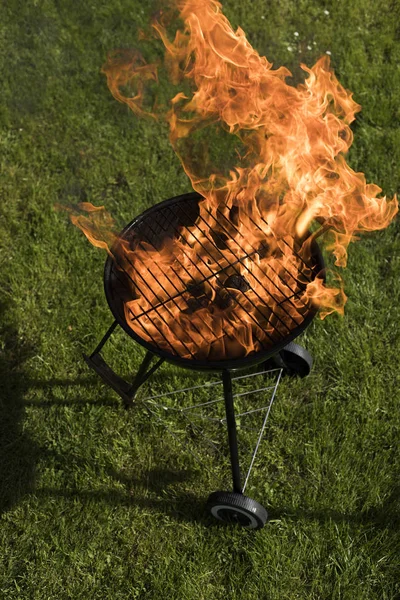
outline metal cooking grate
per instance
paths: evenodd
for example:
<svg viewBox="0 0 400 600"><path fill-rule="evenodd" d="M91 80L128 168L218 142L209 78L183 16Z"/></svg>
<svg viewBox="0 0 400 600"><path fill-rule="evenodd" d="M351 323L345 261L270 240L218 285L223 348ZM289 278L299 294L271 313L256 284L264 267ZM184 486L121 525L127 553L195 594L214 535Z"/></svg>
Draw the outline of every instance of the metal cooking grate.
<svg viewBox="0 0 400 600"><path fill-rule="evenodd" d="M124 317L128 325L136 327L153 346L177 356L182 356L182 347L187 358L197 359L197 353L192 344L194 340L201 340L201 345L210 345L222 338L230 339L230 328L237 326L236 308L241 308L252 322L252 332L257 344L257 351L266 350L286 339L303 323L311 308L306 305L299 306L301 297L308 283L314 279L320 269L317 259L311 264L300 255L300 249L293 250L283 238L279 240L279 252L274 257L274 265L279 264L279 272L271 265L262 282L257 274L256 262L265 248L262 243L256 247L250 244L247 236L251 228L242 224L240 232L235 219L225 216L222 205L215 215L209 210L205 210L209 223L199 211L198 197L182 201L178 200L154 207L137 219L123 232L122 236L132 250L139 249L143 251L144 260L136 254L130 255L116 251L112 271L113 298L123 304L139 296L148 300L156 282L155 277L146 264L145 256L151 257L152 249L159 251L167 238L181 241L186 264L174 262L165 269L164 274L172 292L168 292L161 284L163 296L159 295L150 308L137 314L130 313ZM219 328L214 328L205 322L200 328L194 318L186 320L179 337L179 349L165 332L165 326L179 328L174 312L185 312L191 315L204 308L209 299L203 292L206 283L212 291L215 300L209 302L208 309L211 311L218 307ZM285 248L295 260L296 275L282 264ZM231 260L227 262L226 241L231 238L233 230L236 253L229 249ZM186 241L189 235L202 251L194 255ZM259 291L250 286L246 279L246 273L258 283ZM220 278L225 276L228 270L230 274L230 285L221 285ZM263 229L250 216L251 227L261 233ZM269 312L268 327L261 325L265 319L265 308ZM231 306L231 311L224 312L224 302ZM226 207L228 215L232 214L232 207ZM158 331L157 339L151 331ZM245 291L253 291L250 296Z"/></svg>

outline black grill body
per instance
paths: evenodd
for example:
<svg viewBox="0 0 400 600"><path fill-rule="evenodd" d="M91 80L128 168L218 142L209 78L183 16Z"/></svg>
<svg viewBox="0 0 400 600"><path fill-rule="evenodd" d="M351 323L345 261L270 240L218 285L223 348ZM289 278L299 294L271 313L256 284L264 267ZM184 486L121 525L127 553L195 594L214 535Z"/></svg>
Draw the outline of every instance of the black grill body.
<svg viewBox="0 0 400 600"><path fill-rule="evenodd" d="M118 265L118 256L119 252L118 243L112 250L112 256L107 257L104 274L104 285L105 293L110 309L116 320L126 333L150 352L159 356L163 359L186 368L201 370L220 371L226 369L233 370L247 368L266 361L270 357L277 353L304 331L317 313L317 309L310 307L301 324L294 326L289 332L267 348L251 353L244 357L238 358L225 358L221 360L205 360L194 358L185 358L149 342L136 333L126 321L124 305L132 293L132 286L126 273ZM135 240L135 244L142 240L150 244L156 249L161 249L166 238L174 238L182 227L191 227L195 224L199 214L199 201L203 198L198 194L194 192L175 197L164 201L148 209L126 226L120 235L120 239L127 241ZM312 242L311 251L311 269L312 277L319 277L325 279L325 268L321 252L316 242Z"/></svg>

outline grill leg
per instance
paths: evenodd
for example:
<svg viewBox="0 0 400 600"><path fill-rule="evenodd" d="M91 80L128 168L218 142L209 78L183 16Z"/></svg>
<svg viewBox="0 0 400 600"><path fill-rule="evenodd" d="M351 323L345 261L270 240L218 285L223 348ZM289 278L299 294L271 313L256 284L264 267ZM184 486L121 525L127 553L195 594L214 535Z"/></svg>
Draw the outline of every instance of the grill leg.
<svg viewBox="0 0 400 600"><path fill-rule="evenodd" d="M152 366L154 367L149 368L151 362L155 355L148 350L142 362L136 375L132 385L129 390L129 395L131 399L130 403L125 403L125 405L128 409L129 404L132 404L135 396L140 387L145 383L161 365L165 360L161 358Z"/></svg>
<svg viewBox="0 0 400 600"><path fill-rule="evenodd" d="M101 350L112 334L116 328L118 323L115 319L114 321L107 331L98 345L91 355L91 358L96 355L100 353Z"/></svg>
<svg viewBox="0 0 400 600"><path fill-rule="evenodd" d="M224 393L225 406L230 454L233 483L233 492L242 493L240 470L239 463L237 437L236 424L233 399L231 373L225 369L222 374Z"/></svg>

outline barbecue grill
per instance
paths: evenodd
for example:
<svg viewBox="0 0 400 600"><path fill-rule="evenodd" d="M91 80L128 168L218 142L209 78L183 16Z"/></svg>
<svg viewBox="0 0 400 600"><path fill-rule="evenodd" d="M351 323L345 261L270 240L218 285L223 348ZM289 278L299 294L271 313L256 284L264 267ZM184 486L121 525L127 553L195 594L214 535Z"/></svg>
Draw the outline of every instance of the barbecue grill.
<svg viewBox="0 0 400 600"><path fill-rule="evenodd" d="M326 278L323 259L315 239L304 254L304 243L288 248L296 264L294 270L288 265L277 273L276 266L284 255L287 240L283 239L275 245L271 271L259 271L260 260L269 252L270 245L264 236L265 225L251 220L247 226L256 231L257 235L250 238L262 241L250 243L247 229L239 226L235 207L222 204L215 209L207 208L201 195L194 192L175 197L155 205L133 220L121 233L106 261L104 275L105 294L115 320L91 355L84 359L122 399L126 407L131 407L139 389L165 361L190 369L221 372L233 484L233 492L219 491L209 495L207 505L212 515L223 522L234 522L245 528L256 529L263 527L267 519L267 513L263 506L243 493L259 446L280 379L283 374L306 376L311 371L312 359L308 352L292 341L310 324L318 309L303 299L307 284L317 277ZM262 373L275 373L277 377L272 389L272 394L244 484L240 475L236 422L232 381L243 377L231 377L238 370L246 369L262 364ZM147 351L133 382L129 383L114 372L101 356L101 350L118 325ZM247 320L247 339L251 338L251 348L237 341L236 332L242 325L238 316ZM168 257L161 266L162 282L151 267L156 256Z"/></svg>

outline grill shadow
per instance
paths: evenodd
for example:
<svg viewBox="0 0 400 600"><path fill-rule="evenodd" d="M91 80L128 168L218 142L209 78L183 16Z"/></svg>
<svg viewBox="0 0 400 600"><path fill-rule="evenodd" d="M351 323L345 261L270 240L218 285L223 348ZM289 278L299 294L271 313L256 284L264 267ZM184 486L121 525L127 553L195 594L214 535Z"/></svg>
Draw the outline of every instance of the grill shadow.
<svg viewBox="0 0 400 600"><path fill-rule="evenodd" d="M196 480L196 473L190 469L168 468L154 468L138 476L124 472L118 472L110 465L104 468L106 475L124 487L124 491L118 490L90 490L56 489L45 487L35 490L34 495L39 498L63 498L67 500L95 501L106 502L112 506L120 505L128 507L135 506L158 513L166 514L179 521L208 523L208 517L205 510L205 499L189 491L182 492L178 488L180 484ZM87 461L79 457L73 457L46 449L45 453L51 461L55 461L67 470L73 468L87 468Z"/></svg>
<svg viewBox="0 0 400 600"><path fill-rule="evenodd" d="M47 488L43 488L35 491L35 496L39 498L63 498L69 500L73 500L77 498L82 501L92 502L93 500L101 502L106 502L113 506L120 505L128 507L135 506L145 509L149 509L156 512L165 514L180 522L187 522L209 524L210 519L208 513L205 508L205 498L199 498L194 495L188 493L178 498L175 498L173 503L169 500L165 498L160 498L150 499L146 496L130 495L118 492L107 492L101 491L79 492L69 491Z"/></svg>
<svg viewBox="0 0 400 600"><path fill-rule="evenodd" d="M381 506L373 507L365 511L359 511L355 513L350 513L342 512L332 509L328 509L314 510L305 508L295 509L288 507L280 507L270 508L268 517L272 520L278 520L283 519L296 521L303 520L312 520L322 522L332 521L338 523L347 523L354 526L365 525L373 526L374 529L389 529L391 534L396 535L400 534L400 515L399 506L400 486L393 486L393 490L389 497L383 502Z"/></svg>
<svg viewBox="0 0 400 600"><path fill-rule="evenodd" d="M29 389L47 389L47 400L40 400L24 399L23 404L26 406L32 406L44 408L49 408L55 405L63 406L82 405L98 405L114 407L119 407L121 403L120 399L103 384L101 386L104 391L103 396L97 397L93 400L91 399L85 400L80 397L62 400L53 393L53 388L60 388L65 389L83 386L81 387L99 386L99 377L84 377L73 379L62 379L36 380L26 377L23 383L23 393ZM153 375L151 379L151 385L156 389L164 389L164 383L171 383L171 372L168 368L167 362L162 368ZM191 381L195 383L203 383L207 380L204 374L191 373ZM134 380L135 371L122 376L128 381Z"/></svg>
<svg viewBox="0 0 400 600"><path fill-rule="evenodd" d="M34 489L36 464L38 456L38 447L23 430L24 408L24 394L29 386L29 379L24 370L24 364L26 360L35 354L35 349L21 340L17 330L9 322L7 305L0 304L0 321L2 325L0 331L3 342L3 348L0 354L0 515L9 510Z"/></svg>
<svg viewBox="0 0 400 600"><path fill-rule="evenodd" d="M145 484L149 482L147 476L141 479L131 478L127 480L120 474L115 474L118 481L122 481L127 487L126 492L114 491L72 491L47 488L38 489L34 494L38 497L58 497L72 500L77 498L83 501L93 501L106 502L113 506L117 504L128 507L134 506L165 514L179 522L199 523L208 527L227 527L213 520L206 509L206 497L200 497L190 492L174 494L173 498L163 497L149 498L147 492L140 494L131 492L130 488L135 485L145 490ZM268 513L271 527L277 520L294 521L315 521L323 524L332 521L338 524L347 524L358 529L361 525L369 528L369 532L373 536L375 530L388 530L392 536L398 536L400 531L400 514L396 508L398 489L379 507L375 507L363 512L347 513L331 509L319 510L313 510L306 507L299 509L293 509L289 507L268 507ZM161 494L163 489L170 484L192 478L191 472L185 471L179 473L173 470L154 469L149 473L150 481L154 478L158 478L158 482L154 487L151 483L149 488L153 494Z"/></svg>
<svg viewBox="0 0 400 600"><path fill-rule="evenodd" d="M108 503L112 506L138 507L159 514L164 514L180 522L199 523L207 527L220 527L221 525L211 517L206 509L206 491L198 493L179 489L180 484L189 485L197 480L199 474L194 470L181 468L177 465L153 468L138 475L134 473L134 469L119 471L109 463L103 467L105 475L117 483L122 485L124 489L79 490L57 489L46 487L34 491L35 497L52 498L63 498L67 500L79 499L83 502L99 501ZM366 527L366 535L375 536L374 530L386 530L396 539L400 532L400 515L398 501L400 493L400 485L394 483L390 494L382 504L363 511L346 512L333 509L315 509L308 507L294 508L290 506L274 506L268 507L270 526L274 527L274 521L284 520L290 522L314 521L322 524L331 522L348 525L358 530L360 525ZM54 460L67 469L87 468L87 460L75 455L59 454L53 450L46 449L45 452L50 460Z"/></svg>

